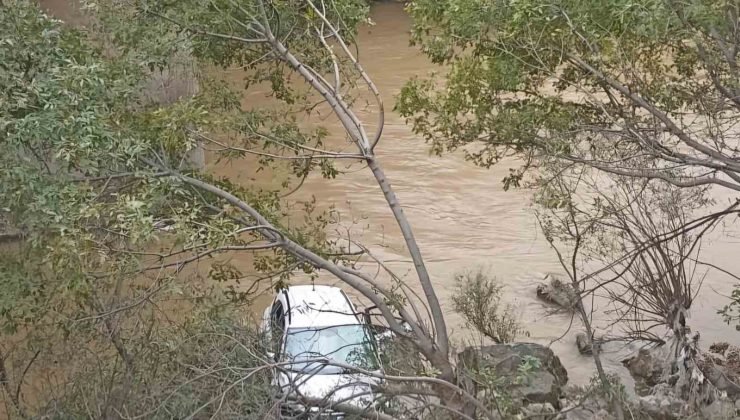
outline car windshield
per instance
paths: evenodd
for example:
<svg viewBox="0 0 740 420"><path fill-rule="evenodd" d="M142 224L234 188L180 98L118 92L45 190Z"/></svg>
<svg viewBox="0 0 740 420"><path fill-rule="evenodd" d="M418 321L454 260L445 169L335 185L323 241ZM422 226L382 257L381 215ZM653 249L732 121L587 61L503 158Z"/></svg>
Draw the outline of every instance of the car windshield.
<svg viewBox="0 0 740 420"><path fill-rule="evenodd" d="M319 368L321 374L341 373L348 370L341 367L329 365L322 367L320 363L305 362L310 359L327 358L340 363L367 370L378 370L378 361L369 331L364 325L344 325L318 328L294 328L288 329L285 341L285 354L288 361L297 362L288 367L295 371L313 371Z"/></svg>

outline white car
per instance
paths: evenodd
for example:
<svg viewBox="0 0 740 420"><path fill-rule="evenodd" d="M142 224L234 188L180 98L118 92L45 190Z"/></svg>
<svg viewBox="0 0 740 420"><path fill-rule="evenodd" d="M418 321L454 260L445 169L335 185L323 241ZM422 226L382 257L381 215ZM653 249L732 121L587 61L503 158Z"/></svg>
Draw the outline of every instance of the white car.
<svg viewBox="0 0 740 420"><path fill-rule="evenodd" d="M290 286L278 292L273 302L264 312L262 328L270 347L269 355L279 365L275 368L272 381L274 386L286 397L280 405L281 415L293 417L304 414L331 419L344 419L344 414L331 406L340 403L364 409L374 405L373 388L381 382L373 373L382 373L376 343L371 330L357 311L347 295L340 288L321 285ZM357 368L369 373L362 373L352 368Z"/></svg>

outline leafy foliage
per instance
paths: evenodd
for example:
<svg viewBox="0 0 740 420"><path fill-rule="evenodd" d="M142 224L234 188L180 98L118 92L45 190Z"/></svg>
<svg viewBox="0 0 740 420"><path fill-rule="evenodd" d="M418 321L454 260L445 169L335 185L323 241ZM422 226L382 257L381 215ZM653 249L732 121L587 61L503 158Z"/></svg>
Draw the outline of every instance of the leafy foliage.
<svg viewBox="0 0 740 420"><path fill-rule="evenodd" d="M740 323L738 323L740 320L740 286L736 286L733 290L731 296L731 302L721 308L718 312L722 317L727 324L733 323L737 323L735 327L738 330L740 330Z"/></svg>
<svg viewBox="0 0 740 420"><path fill-rule="evenodd" d="M505 188L522 184L526 171L534 166L544 170L546 176L534 176L539 201L550 211L564 214L577 205L576 218L604 242L587 244L594 252L587 257L609 262L632 261L638 243L655 243L633 229L635 212L618 215L630 199L608 209L614 198L608 184L629 185L633 192L645 187L648 191L632 198L645 197L657 189L662 193L644 202L660 206L663 199L673 203L678 195L685 194L681 202L698 211L707 203L705 185L717 185L740 192L738 155L740 98L738 3L732 0L564 1L539 1L417 0L407 7L414 20L412 38L427 56L448 69L442 77L410 80L400 94L397 108L430 143L435 153L463 148L468 159L486 168L507 156L517 156L524 163L503 180ZM638 258L635 265L628 264L638 283L649 289L657 275L667 287L646 310L663 315L655 323L672 324L676 306L689 306L693 296L685 261L673 261L679 245L683 251L694 250L692 233L647 250L655 255L672 251L671 258L660 258L662 268L654 267L650 257ZM593 171L607 173L609 180L600 183L603 189L574 194L588 204L574 203L553 185L557 179ZM659 180L673 187L697 189L683 193L642 185L642 180ZM619 233L594 219L620 218L630 225ZM653 236L681 228L667 210L667 226L654 227ZM543 221L548 240L557 229L551 218ZM573 232L564 230L567 244L573 245ZM733 304L722 310L727 315Z"/></svg>
<svg viewBox="0 0 740 420"><path fill-rule="evenodd" d="M235 184L198 171L191 163L191 153L206 136L282 152L292 149L263 138L285 136L299 143L319 144L326 134L321 128L308 132L299 128L296 120L270 110L243 111L237 96L228 85L195 72L187 75L199 87L198 92L163 101L151 82L180 69L184 60L199 69L208 54L220 54L225 64L246 53L233 44L221 52L199 44L164 21L122 2L86 4L96 23L85 29L74 29L41 13L35 2L4 1L0 15L0 224L22 232L23 240L6 248L0 260L0 366L10 379L1 391L13 414L23 417L38 415L103 418L126 410L130 415L187 417L189 410L231 416L261 409L269 391L261 374L245 379L235 372L257 363L258 343L229 309L250 303L259 284L240 285L244 275L223 262L223 252L255 252L253 268L263 280L285 283L297 272L313 275L316 269L292 255L267 243L252 229L242 229L254 222L219 197L184 183L172 173L188 175L223 189L257 209L288 237L323 256L333 246L324 233L333 216L317 210L315 203L286 203L280 191L290 183L279 179L270 190ZM287 168L288 177L301 178L318 167L327 177L336 174L330 164L319 160ZM263 158L256 163L265 168L283 163ZM33 382L34 404L23 398ZM190 11L203 11L201 2L192 2ZM192 380L217 365L224 368ZM202 264L212 279L207 278L195 264ZM228 403L219 405L221 395L228 395ZM338 9L336 18L351 9ZM16 385L19 392L5 392Z"/></svg>
<svg viewBox="0 0 740 420"><path fill-rule="evenodd" d="M450 66L440 88L438 81L413 79L401 91L397 109L413 123L416 131L428 139L436 153L466 146L468 159L486 167L513 153L525 158L525 167L540 163L546 155L623 175L662 179L680 186L714 183L737 189L737 153L734 147L739 136L734 128L740 104L738 100L737 34L738 7L735 1L692 0L610 1L532 1L423 0L412 2L408 8L414 19L413 39L434 62ZM515 170L507 183L515 186L520 173ZM733 168L722 172L723 165Z"/></svg>
<svg viewBox="0 0 740 420"><path fill-rule="evenodd" d="M148 57L164 57L154 66L163 66L168 57L160 52L186 48L188 52L198 59L225 69L234 66L243 68L246 89L262 82L270 86L275 97L290 104L302 102L307 92L296 83L292 83L293 71L258 35L258 26L264 18L276 38L286 43L293 54L300 56L305 65L320 71L327 70L331 67L331 53L324 48L316 31L324 26L320 16L304 2L296 0L263 3L257 0L240 1L220 0L205 2L194 0L177 1L121 2L107 0L86 0L87 7L95 10L105 23L103 27L112 34L113 39L140 53L145 52ZM367 19L368 6L363 0L335 0L326 3L322 14L335 25L341 38L351 41L356 33L357 24Z"/></svg>
<svg viewBox="0 0 740 420"><path fill-rule="evenodd" d="M515 389L520 386L528 386L536 372L542 369L542 362L539 358L531 356L524 356L516 369L516 374L509 376L499 374L495 366L487 366L475 368L466 365L464 372L468 377L474 381L477 392L484 401L502 415L514 417L519 415L522 407Z"/></svg>
<svg viewBox="0 0 740 420"><path fill-rule="evenodd" d="M737 200L725 213L710 215L693 225L684 210L701 210L707 203L705 185L717 185L740 192L740 132L737 127L740 98L738 2L733 0L561 1L515 0L417 0L407 7L414 19L412 38L433 62L447 66L444 76L410 80L400 94L396 107L439 154L460 148L477 165L488 167L512 155L521 163L504 180L504 188L521 185L529 168L538 168L532 179L546 216L539 219L548 242L568 245L569 252L554 251L575 287L585 294L607 291L609 303L616 302L615 319L638 339L656 339L654 327L667 326L682 336L685 312L695 296L695 260L701 235L724 215L736 213ZM616 417L623 418L620 395L608 381L596 352L594 356L603 389L609 394ZM580 304L581 318L589 334L593 334L588 315ZM589 272L596 261L601 268ZM590 178L585 189L581 178Z"/></svg>

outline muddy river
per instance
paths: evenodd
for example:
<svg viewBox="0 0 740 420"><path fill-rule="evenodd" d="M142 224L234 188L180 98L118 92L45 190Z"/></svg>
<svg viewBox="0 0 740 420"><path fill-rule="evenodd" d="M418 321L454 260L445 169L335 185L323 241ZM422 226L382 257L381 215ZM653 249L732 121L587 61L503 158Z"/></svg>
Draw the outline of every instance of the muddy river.
<svg viewBox="0 0 740 420"><path fill-rule="evenodd" d="M531 192L524 190L503 191L501 180L515 162L502 162L489 170L475 167L456 153L438 157L430 155L424 140L416 136L402 118L392 111L394 100L405 81L414 76L424 76L436 68L410 44L408 34L410 22L401 4L390 2L373 5L372 16L375 25L361 28L359 39L360 59L381 92L387 108L384 134L376 152L410 220L447 316L447 321L457 346L472 338L460 317L451 312L455 273L482 267L498 278L504 286L504 299L515 304L529 336L521 339L551 345L569 371L571 380L576 383L585 383L594 372L592 359L579 355L575 347L575 334L579 331L577 319L571 324L571 315L554 313L535 297L536 282L549 273L558 274L562 271L553 252L539 232L531 203ZM330 181L311 175L294 198L305 199L315 196L323 209L332 204L341 216L340 224L329 233L350 231L353 238L366 245L398 274L414 285L415 274L394 219L370 171L358 165L342 168L346 173ZM692 309L690 324L702 333L702 342L707 346L714 340L732 341L740 345L740 333L724 324L716 312L732 289L733 280L722 273L711 271L706 275L699 298ZM740 241L737 226L729 225L717 230L704 246L703 259L732 272L740 273ZM245 162L220 163L208 162L212 171L248 183L254 180L253 166ZM612 345L607 348L607 369L621 372L620 357L627 349ZM244 98L245 106L254 107L269 103L263 92L252 92ZM342 133L338 125L329 119L320 122L338 136ZM371 126L375 119L372 108L358 113ZM721 204L733 195L718 190L716 197ZM239 72L227 73L225 77L239 81ZM248 266L251 260L236 258L239 265ZM329 277L321 277L319 282L336 283ZM264 308L266 299L259 301Z"/></svg>

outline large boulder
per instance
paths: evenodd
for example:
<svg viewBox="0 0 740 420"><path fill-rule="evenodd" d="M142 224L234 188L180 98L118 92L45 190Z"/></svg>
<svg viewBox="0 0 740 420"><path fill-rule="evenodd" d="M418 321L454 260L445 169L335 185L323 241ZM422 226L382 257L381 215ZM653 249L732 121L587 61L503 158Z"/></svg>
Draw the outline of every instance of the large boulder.
<svg viewBox="0 0 740 420"><path fill-rule="evenodd" d="M564 282L555 276L547 275L545 278L543 283L538 284L536 289L537 297L544 301L558 306L567 310L573 310L578 301L576 293L571 284Z"/></svg>
<svg viewBox="0 0 740 420"><path fill-rule="evenodd" d="M532 343L511 343L477 347L470 347L458 354L458 367L463 376L463 382L473 392L482 392L478 381L472 379L484 372L492 374L510 394L513 400L518 400L523 405L534 403L548 403L555 407L560 407L559 401L568 380L567 370L562 365L559 358L547 347Z"/></svg>
<svg viewBox="0 0 740 420"><path fill-rule="evenodd" d="M640 384L649 387L655 386L660 380L664 371L664 363L661 357L657 354L655 350L651 351L642 347L637 354L621 361L628 370L634 379Z"/></svg>

